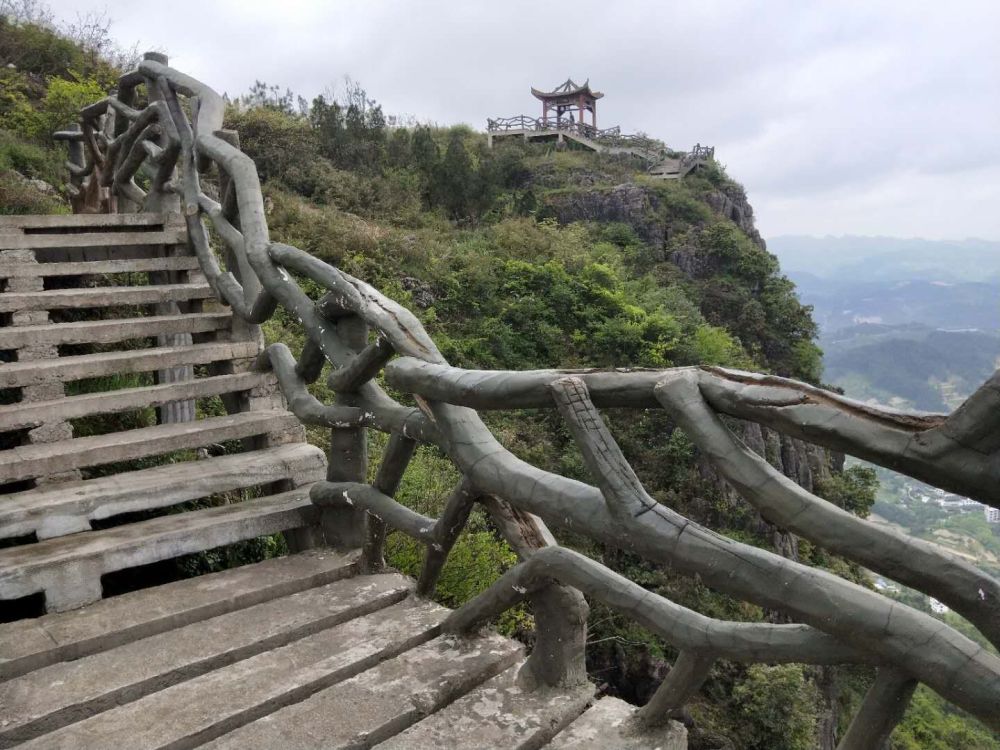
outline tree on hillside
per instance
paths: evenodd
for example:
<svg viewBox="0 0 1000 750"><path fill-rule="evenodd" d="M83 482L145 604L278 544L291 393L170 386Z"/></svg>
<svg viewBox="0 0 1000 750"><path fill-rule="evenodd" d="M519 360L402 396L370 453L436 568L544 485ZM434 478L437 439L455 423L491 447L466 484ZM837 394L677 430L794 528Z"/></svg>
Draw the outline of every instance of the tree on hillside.
<svg viewBox="0 0 1000 750"><path fill-rule="evenodd" d="M387 123L381 105L369 98L366 91L357 83L347 78L345 93L341 102L333 92L318 96L313 100L309 113L309 119L318 137L321 153L338 168L374 174L382 172L386 159Z"/></svg>
<svg viewBox="0 0 1000 750"><path fill-rule="evenodd" d="M473 207L478 186L478 180L470 157L465 145L463 135L460 131L452 130L444 155L437 168L433 194L438 202L443 206L453 220L464 220L471 217Z"/></svg>

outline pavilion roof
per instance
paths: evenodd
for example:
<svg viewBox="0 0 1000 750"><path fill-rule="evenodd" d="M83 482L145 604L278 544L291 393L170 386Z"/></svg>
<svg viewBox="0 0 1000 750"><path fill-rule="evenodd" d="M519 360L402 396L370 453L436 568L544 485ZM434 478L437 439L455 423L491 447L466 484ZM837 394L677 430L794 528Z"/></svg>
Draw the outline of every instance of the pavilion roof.
<svg viewBox="0 0 1000 750"><path fill-rule="evenodd" d="M599 99L605 95L601 92L593 91L589 85L589 79L585 81L582 85L576 84L570 77L565 82L556 87L551 92L545 92L532 87L531 91L534 96L539 99L559 98L563 97L576 95L581 93L594 99Z"/></svg>

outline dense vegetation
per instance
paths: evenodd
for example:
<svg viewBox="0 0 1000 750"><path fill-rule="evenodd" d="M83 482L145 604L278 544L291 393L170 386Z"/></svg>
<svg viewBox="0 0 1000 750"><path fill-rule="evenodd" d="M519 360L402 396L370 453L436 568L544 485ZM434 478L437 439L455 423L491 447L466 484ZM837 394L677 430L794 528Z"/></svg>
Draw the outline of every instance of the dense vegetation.
<svg viewBox="0 0 1000 750"><path fill-rule="evenodd" d="M679 181L653 181L633 161L507 142L490 151L483 136L466 127L399 126L357 84L307 102L262 82L230 108L227 125L239 131L242 148L255 159L264 184L271 234L367 280L415 310L453 365L496 368L721 365L759 369L818 383L822 367L812 318L757 237L743 189L716 164ZM47 131L64 124L73 108L96 97L114 77L114 66L47 24L0 22L0 63L5 77L0 108L0 199L4 211L43 212L65 206L59 153L46 139ZM862 670L722 665L716 668L692 708L692 747L800 750L826 745L835 727L842 728L872 676ZM607 418L653 497L725 533L864 581L863 572L804 542L777 545L782 536L718 481L664 414L609 411ZM611 690L637 702L647 698L675 654L670 647L615 613L594 606L588 657L592 673ZM653 590L711 616L744 621L777 616L723 596L692 580L582 539L563 539ZM507 446L529 461L572 477L587 479L580 457L558 419L550 411L491 414L488 423ZM438 594L447 605L464 602L515 561L485 515L477 511L449 561ZM895 748L1000 748L1000 742L923 689L893 741ZM398 497L423 512L435 515L458 475L435 449L421 448ZM827 455L828 472L817 478L816 491L853 512L866 515L874 500L875 478L863 470L840 471ZM391 562L407 572L417 569L418 549L399 535L390 536ZM279 313L266 327L268 338L302 346L298 322ZM500 627L530 641L531 612L519 611L506 615ZM328 438L317 429L309 438L322 445ZM373 434L373 455L385 437ZM51 193L30 179L51 184ZM321 381L316 395L328 399Z"/></svg>

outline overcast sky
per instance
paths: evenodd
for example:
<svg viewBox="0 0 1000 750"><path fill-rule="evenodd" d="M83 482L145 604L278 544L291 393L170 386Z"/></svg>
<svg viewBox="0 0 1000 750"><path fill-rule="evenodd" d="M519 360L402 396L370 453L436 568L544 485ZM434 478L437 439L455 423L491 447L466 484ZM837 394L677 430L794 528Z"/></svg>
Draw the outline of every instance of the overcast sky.
<svg viewBox="0 0 1000 750"><path fill-rule="evenodd" d="M388 111L442 124L465 122L481 129L489 116L537 112L529 86L549 88L571 77L606 92L598 107L598 124L645 132L684 150L697 142L716 146L717 157L747 189L763 234L859 234L933 238L1000 237L1000 0L933 2L761 0L757 2L585 0L555 2L503 0L305 2L241 0L170 0L166 3L53 0L55 14L68 19L80 11L108 9L117 39L168 52L172 65L231 95L245 92L257 78L311 97L351 75Z"/></svg>

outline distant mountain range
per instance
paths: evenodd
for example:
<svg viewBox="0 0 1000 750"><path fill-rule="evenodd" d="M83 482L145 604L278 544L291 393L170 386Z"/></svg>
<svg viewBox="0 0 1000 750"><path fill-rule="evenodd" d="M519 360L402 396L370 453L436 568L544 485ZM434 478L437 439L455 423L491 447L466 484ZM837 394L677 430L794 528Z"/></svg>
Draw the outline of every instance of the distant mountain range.
<svg viewBox="0 0 1000 750"><path fill-rule="evenodd" d="M796 283L801 301L814 307L814 317L821 329L820 345L824 352L824 381L841 387L851 397L926 411L951 411L996 370L1000 358L1000 242L969 240L950 242L870 237L806 237L786 236L768 239L768 249L779 257L783 271Z"/></svg>
<svg viewBox="0 0 1000 750"><path fill-rule="evenodd" d="M942 329L1000 329L1000 282L957 282L934 280L873 280L860 272L853 277L824 278L809 272L784 270L796 284L801 301L814 306L814 318L824 333L864 323L897 325L915 322Z"/></svg>
<svg viewBox="0 0 1000 750"><path fill-rule="evenodd" d="M849 236L831 237L815 237L787 235L767 239L768 249L779 257L784 272L793 278L803 272L825 279L874 282L915 281L968 282L1000 282L1000 242L975 239L952 241Z"/></svg>
<svg viewBox="0 0 1000 750"><path fill-rule="evenodd" d="M980 331L944 331L917 324L893 326L865 324L826 334L819 340L824 352L824 381L840 386L851 397L866 400L873 400L893 406L935 412L950 412L995 372L1000 356L1000 333Z"/></svg>

